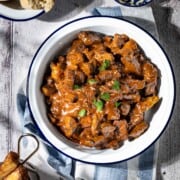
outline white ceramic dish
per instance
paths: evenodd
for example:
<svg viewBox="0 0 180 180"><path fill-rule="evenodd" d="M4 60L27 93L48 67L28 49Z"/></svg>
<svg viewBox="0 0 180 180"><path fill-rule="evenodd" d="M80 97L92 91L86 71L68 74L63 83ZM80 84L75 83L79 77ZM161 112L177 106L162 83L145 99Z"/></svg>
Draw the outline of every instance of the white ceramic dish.
<svg viewBox="0 0 180 180"><path fill-rule="evenodd" d="M111 163L126 160L135 156L142 152L155 142L162 133L169 121L173 110L175 98L175 83L172 68L166 55L160 45L154 40L152 36L139 27L127 21L109 17L86 17L71 22L61 27L54 32L45 40L37 51L34 57L28 74L27 91L29 107L36 124L45 137L48 142L61 152L73 158L84 162L93 163ZM127 142L120 148L116 150L97 150L83 149L77 145L69 141L59 133L53 125L49 121L46 115L46 110L43 96L40 89L45 71L50 61L54 59L55 56L59 54L61 50L68 46L68 43L74 39L78 32L89 30L99 32L110 35L114 35L114 33L124 33L135 40L143 49L145 53L159 69L161 73L161 82L159 92L159 97L162 98L161 103L156 112L147 113L152 116L149 129L142 136L131 142Z"/></svg>
<svg viewBox="0 0 180 180"><path fill-rule="evenodd" d="M15 21L24 21L33 19L43 14L44 12L44 10L29 10L20 8L16 7L18 8L13 7L13 5L11 6L9 2L5 2L5 4L1 3L0 4L0 17L4 17L3 18ZM9 3L9 5L6 5L6 3ZM14 6L16 6L15 4Z"/></svg>

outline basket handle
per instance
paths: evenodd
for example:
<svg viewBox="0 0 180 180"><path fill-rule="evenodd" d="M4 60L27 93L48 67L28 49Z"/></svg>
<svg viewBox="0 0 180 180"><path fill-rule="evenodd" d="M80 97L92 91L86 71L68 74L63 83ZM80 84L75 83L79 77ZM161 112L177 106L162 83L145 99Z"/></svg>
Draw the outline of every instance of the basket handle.
<svg viewBox="0 0 180 180"><path fill-rule="evenodd" d="M27 161L36 153L39 148L39 141L35 135L27 133L28 134L24 134L19 137L18 142L18 150L17 151L20 158L21 148L21 140L25 137L29 137L33 138L36 142L36 148L31 152L33 153L31 153L21 162L19 163L22 164L23 164Z"/></svg>

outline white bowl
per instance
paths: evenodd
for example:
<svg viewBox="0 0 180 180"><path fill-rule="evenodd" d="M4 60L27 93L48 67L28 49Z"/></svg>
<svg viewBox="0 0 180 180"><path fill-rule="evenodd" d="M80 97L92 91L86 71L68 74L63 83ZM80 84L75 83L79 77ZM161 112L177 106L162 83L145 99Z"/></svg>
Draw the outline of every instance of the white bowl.
<svg viewBox="0 0 180 180"><path fill-rule="evenodd" d="M175 97L175 83L171 65L165 53L157 41L149 34L139 27L127 21L110 17L87 17L75 20L61 27L54 32L45 40L37 51L34 57L29 70L27 86L27 91L29 107L36 124L49 143L61 152L77 160L90 163L111 163L126 160L137 155L145 150L157 140L164 130L170 119L174 105ZM99 32L109 35L113 35L116 33L124 33L135 40L143 49L145 53L159 69L161 73L161 82L159 90L159 96L162 100L160 105L154 114L154 112L148 113L151 117L150 127L143 135L131 142L126 141L123 146L116 150L109 149L105 150L97 150L83 149L68 140L58 132L58 131L50 122L47 117L45 104L43 95L40 90L44 74L47 67L54 57L59 54L61 50L68 46L70 42L74 39L78 32L87 30Z"/></svg>
<svg viewBox="0 0 180 180"><path fill-rule="evenodd" d="M127 0L129 1L125 0L114 0L117 2L123 5L131 7L139 7L144 6L150 3L151 2L153 1L151 0Z"/></svg>
<svg viewBox="0 0 180 180"><path fill-rule="evenodd" d="M16 7L18 8L13 7L13 5L11 6L10 2L5 2L4 4L0 3L0 17L2 17L6 19L17 21L24 21L33 19L43 14L44 12L44 10L31 10L23 9L19 7L20 8ZM9 3L9 5L6 5L6 3Z"/></svg>

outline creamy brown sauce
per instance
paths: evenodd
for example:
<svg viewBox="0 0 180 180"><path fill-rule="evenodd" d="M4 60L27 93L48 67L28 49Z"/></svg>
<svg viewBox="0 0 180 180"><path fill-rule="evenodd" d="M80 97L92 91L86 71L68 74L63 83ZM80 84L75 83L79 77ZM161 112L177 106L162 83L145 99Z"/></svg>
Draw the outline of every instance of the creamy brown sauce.
<svg viewBox="0 0 180 180"><path fill-rule="evenodd" d="M157 87L159 75L158 69L153 63L148 60L137 43L126 35L115 34L114 36L108 36L93 32L80 32L72 43L66 55L60 56L55 60L51 62L46 75L42 86L42 92L45 96L48 112L48 116L50 120L59 130L67 138L84 146L95 147L100 149L109 148L115 149L120 147L126 139L131 140L138 137L146 131L149 126L148 122L144 119L144 113L153 107L159 100L157 93Z"/></svg>

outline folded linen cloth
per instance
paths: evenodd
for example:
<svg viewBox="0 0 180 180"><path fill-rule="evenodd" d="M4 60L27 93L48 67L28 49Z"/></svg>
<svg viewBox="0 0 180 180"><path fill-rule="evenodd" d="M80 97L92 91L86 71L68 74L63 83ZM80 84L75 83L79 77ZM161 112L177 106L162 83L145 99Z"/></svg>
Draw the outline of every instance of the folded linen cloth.
<svg viewBox="0 0 180 180"><path fill-rule="evenodd" d="M21 86L17 95L17 105L19 114L21 118L21 123L23 128L23 132L29 131L34 134L41 138L44 145L47 151L47 156L45 160L48 164L51 167L57 172L62 179L68 179L101 180L132 180L137 179L144 180L150 180L155 179L156 161L157 156L158 144L152 146L142 154L130 160L114 164L104 165L93 165L80 162L72 160L71 158L67 157L56 150L44 141L42 134L38 131L35 125L32 120L27 104L27 100L25 92L25 83ZM117 7L99 7L94 9L92 13L95 15L107 15L119 17L127 19L141 26L151 33L154 37L158 38L155 24L151 9L150 7L137 8L133 10L126 7L119 6ZM143 16L143 19L139 18Z"/></svg>

